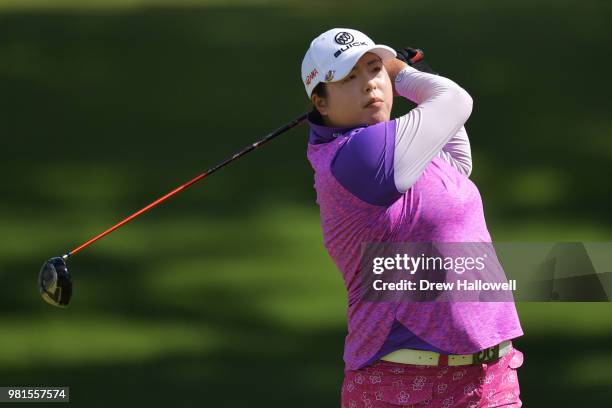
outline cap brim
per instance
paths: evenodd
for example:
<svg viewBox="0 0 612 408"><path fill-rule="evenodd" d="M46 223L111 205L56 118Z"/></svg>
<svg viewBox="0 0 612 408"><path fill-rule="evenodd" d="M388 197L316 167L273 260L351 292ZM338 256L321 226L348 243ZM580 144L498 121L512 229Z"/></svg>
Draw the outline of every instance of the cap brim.
<svg viewBox="0 0 612 408"><path fill-rule="evenodd" d="M370 52L377 54L381 58L383 62L389 59L397 57L396 51L390 47L383 45L374 45L363 48L359 48L358 51L352 54L347 58L339 63L334 76L333 81L325 81L328 82L334 82L342 80L347 76L358 61L365 53Z"/></svg>

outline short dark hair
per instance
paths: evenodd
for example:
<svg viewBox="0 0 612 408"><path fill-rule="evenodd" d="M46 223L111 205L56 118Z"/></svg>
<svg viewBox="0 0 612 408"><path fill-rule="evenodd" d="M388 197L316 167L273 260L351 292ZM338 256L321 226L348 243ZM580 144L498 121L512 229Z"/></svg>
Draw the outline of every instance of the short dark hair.
<svg viewBox="0 0 612 408"><path fill-rule="evenodd" d="M327 91L326 84L323 82L319 82L315 87L312 92L312 94L316 94L320 97L325 98L327 97Z"/></svg>

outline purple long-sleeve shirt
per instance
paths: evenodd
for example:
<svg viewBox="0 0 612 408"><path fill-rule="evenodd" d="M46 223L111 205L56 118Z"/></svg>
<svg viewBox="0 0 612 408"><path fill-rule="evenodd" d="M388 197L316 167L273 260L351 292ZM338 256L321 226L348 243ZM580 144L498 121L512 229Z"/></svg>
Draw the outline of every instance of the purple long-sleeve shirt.
<svg viewBox="0 0 612 408"><path fill-rule="evenodd" d="M407 317L410 307L403 305L404 316L381 305L364 305L356 298L355 281L359 245L366 241L490 242L477 187L468 178L472 168L470 148L464 124L471 112L472 100L468 93L450 79L417 71L409 66L396 77L397 92L419 105L399 118L373 125L342 129L323 126L315 110L309 117L310 131L308 156L315 171L315 185L326 247L343 274L349 295L349 332L345 347L346 369L355 369L371 363L385 354L400 348L415 348L455 354L464 351L471 352L523 334L513 303L500 305L490 304L420 305ZM502 322L482 328L477 322L463 328L452 320L463 313L491 323L498 319ZM418 322L439 318L441 325L438 331Z"/></svg>

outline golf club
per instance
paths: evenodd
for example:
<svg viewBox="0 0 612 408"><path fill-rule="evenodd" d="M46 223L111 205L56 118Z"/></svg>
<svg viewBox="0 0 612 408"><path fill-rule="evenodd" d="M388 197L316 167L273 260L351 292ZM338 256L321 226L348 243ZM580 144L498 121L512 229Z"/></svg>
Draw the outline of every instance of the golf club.
<svg viewBox="0 0 612 408"><path fill-rule="evenodd" d="M97 235L60 257L53 257L46 261L41 267L38 279L39 292L44 300L51 305L61 307L67 307L70 302L73 290L71 277L66 264L67 259L93 243L124 225L188 187L194 184L230 163L301 123L307 118L308 112L270 133L260 140L248 146L184 184L178 187L101 233Z"/></svg>

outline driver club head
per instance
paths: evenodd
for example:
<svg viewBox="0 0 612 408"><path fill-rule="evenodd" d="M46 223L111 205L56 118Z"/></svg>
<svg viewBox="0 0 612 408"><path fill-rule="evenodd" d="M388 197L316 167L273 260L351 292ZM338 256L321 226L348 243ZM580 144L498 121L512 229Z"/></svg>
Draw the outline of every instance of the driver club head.
<svg viewBox="0 0 612 408"><path fill-rule="evenodd" d="M42 297L46 302L54 306L61 307L67 307L71 299L72 291L72 281L64 258L60 257L53 257L44 263L41 268L38 279L39 290Z"/></svg>

